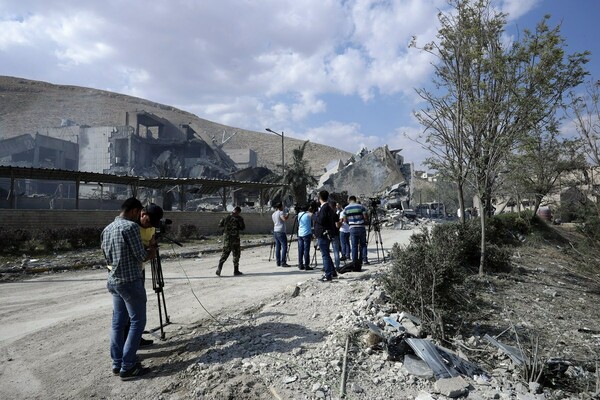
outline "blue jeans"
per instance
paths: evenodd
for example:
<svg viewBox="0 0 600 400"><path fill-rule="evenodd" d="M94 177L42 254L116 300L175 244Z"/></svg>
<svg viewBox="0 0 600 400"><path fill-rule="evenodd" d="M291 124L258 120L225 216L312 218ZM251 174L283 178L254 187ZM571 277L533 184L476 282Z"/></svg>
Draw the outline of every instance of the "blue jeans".
<svg viewBox="0 0 600 400"><path fill-rule="evenodd" d="M311 243L312 235L305 235L307 236L298 237L298 265L300 268L305 267L310 267L310 247Z"/></svg>
<svg viewBox="0 0 600 400"><path fill-rule="evenodd" d="M340 237L338 236L333 236L331 239L332 251L333 251L335 268L338 269L340 265Z"/></svg>
<svg viewBox="0 0 600 400"><path fill-rule="evenodd" d="M274 232L275 246L275 252L276 264L279 266L287 263L287 237L285 232Z"/></svg>
<svg viewBox="0 0 600 400"><path fill-rule="evenodd" d="M361 258L363 262L368 261L367 254L366 227L355 227L350 229L350 235L352 251L352 260L354 261L359 260L358 248L359 244L361 248Z"/></svg>
<svg viewBox="0 0 600 400"><path fill-rule="evenodd" d="M132 368L136 363L136 355L146 323L146 306L147 298L143 280L138 280L119 285L113 285L107 282L107 288L113 297L113 310L112 325L110 339L110 347L111 357L113 361L112 368L119 368L123 371ZM130 326L126 341L124 330L129 319L130 321Z"/></svg>
<svg viewBox="0 0 600 400"><path fill-rule="evenodd" d="M318 246L321 252L323 263L324 274L327 279L333 279L333 270L334 272L333 262L331 258L329 247L330 247L330 240L324 237L322 238L318 238L317 241Z"/></svg>
<svg viewBox="0 0 600 400"><path fill-rule="evenodd" d="M340 231L340 236L341 252L342 256L348 258L346 259L350 259L351 254L350 237L350 233L348 232L344 232Z"/></svg>

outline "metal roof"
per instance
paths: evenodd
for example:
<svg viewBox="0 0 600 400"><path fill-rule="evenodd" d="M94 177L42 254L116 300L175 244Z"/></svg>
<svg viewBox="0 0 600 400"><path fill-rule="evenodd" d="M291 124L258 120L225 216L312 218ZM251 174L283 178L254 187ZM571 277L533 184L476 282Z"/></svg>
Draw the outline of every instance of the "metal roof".
<svg viewBox="0 0 600 400"><path fill-rule="evenodd" d="M152 178L126 175L122 176L110 174L68 170L25 167L5 166L0 165L0 177L19 179L32 179L66 181L71 181L83 183L106 183L128 185L140 187L147 187L157 189L170 186L177 186L181 185L190 186L201 186L201 193L211 193L223 187L233 187L253 189L264 189L281 186L280 184L266 183L210 178Z"/></svg>

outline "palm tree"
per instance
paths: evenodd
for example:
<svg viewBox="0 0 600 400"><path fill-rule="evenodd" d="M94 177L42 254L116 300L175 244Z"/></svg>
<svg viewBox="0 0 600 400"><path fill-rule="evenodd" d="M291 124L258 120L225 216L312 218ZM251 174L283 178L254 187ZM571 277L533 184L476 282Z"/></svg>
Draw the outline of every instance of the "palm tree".
<svg viewBox="0 0 600 400"><path fill-rule="evenodd" d="M273 201L280 201L284 203L291 197L293 198L292 202L300 204L307 202L307 187L310 185L315 185L319 182L311 175L311 171L307 161L304 157L305 148L309 141L305 141L299 148L293 150L293 162L290 164L286 164L286 172L284 177L274 172L265 177L262 181L270 183L284 183L281 187L274 188L266 193Z"/></svg>
<svg viewBox="0 0 600 400"><path fill-rule="evenodd" d="M293 160L292 164L287 166L287 172L284 181L284 183L290 187L294 200L297 204L301 204L307 202L307 187L318 183L317 179L311 175L311 170L308 165L308 161L304 159L305 148L309 141L307 140L298 148L293 150Z"/></svg>

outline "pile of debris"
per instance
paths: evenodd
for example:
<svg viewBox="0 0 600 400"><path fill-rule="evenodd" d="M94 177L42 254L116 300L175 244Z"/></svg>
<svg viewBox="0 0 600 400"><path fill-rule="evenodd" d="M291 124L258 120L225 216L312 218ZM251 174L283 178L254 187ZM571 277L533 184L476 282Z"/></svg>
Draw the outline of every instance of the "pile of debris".
<svg viewBox="0 0 600 400"><path fill-rule="evenodd" d="M204 398L267 399L273 398L320 399L350 398L357 399L413 398L422 400L467 397L471 399L513 399L532 400L564 397L564 391L545 388L535 382L522 381L522 368L515 359L515 349L486 334L474 334L465 341L455 338L459 352L451 351L427 337L418 318L395 309L379 284L377 276L385 267L377 267L377 272L367 272L360 275L346 274L326 286L313 280L291 287L267 304L257 304L218 323L209 323L180 340L186 344L186 352L181 352L170 361L177 365L185 362L190 366L177 377L178 385L165 388L163 392L185 397ZM571 366L556 373L575 377L586 372ZM484 362L485 368L469 360L463 349L468 349ZM184 360L190 354L193 358Z"/></svg>

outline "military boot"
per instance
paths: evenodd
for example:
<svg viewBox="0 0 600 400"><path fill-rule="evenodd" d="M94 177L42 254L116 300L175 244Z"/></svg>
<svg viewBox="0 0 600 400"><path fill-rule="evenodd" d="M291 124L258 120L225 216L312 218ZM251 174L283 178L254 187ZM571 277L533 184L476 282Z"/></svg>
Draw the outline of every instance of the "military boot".
<svg viewBox="0 0 600 400"><path fill-rule="evenodd" d="M234 265L234 276L238 276L243 275L243 273L239 271L239 265Z"/></svg>
<svg viewBox="0 0 600 400"><path fill-rule="evenodd" d="M219 263L219 264L216 270L216 275L219 276L221 275L222 267L223 267L223 263Z"/></svg>

